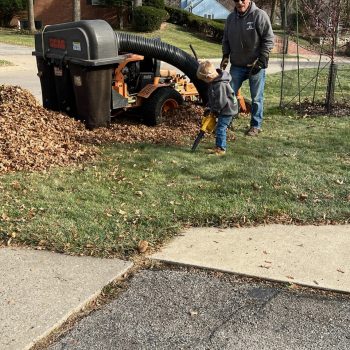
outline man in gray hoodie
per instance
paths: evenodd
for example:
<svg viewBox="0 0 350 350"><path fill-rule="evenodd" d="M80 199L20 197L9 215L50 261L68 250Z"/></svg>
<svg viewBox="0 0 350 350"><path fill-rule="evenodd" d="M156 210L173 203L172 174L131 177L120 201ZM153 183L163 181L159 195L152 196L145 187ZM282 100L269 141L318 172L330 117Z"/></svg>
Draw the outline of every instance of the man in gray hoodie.
<svg viewBox="0 0 350 350"><path fill-rule="evenodd" d="M261 130L263 115L263 104L265 80L265 69L268 65L269 54L274 45L274 36L268 15L262 10L257 7L253 1L249 0L235 0L235 9L227 18L225 26L222 45L223 57L219 67L224 70L230 60L231 64L230 73L232 77L231 85L236 95L242 84L245 80L249 79L249 83L252 102L251 120L250 127L246 134L249 136L257 136Z"/></svg>

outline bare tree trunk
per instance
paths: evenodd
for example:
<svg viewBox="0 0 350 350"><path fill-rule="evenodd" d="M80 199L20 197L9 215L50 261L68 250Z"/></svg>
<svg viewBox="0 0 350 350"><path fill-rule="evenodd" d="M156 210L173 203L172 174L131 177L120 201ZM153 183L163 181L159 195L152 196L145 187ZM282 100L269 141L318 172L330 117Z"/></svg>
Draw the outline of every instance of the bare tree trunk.
<svg viewBox="0 0 350 350"><path fill-rule="evenodd" d="M287 0L280 0L280 6L281 20L282 28L285 30L287 30L287 6L286 4Z"/></svg>
<svg viewBox="0 0 350 350"><path fill-rule="evenodd" d="M36 31L35 25L34 12L34 7L33 0L28 0L28 4L27 2L28 8L28 24L29 30L32 34L33 33Z"/></svg>
<svg viewBox="0 0 350 350"><path fill-rule="evenodd" d="M280 0L280 7L282 23L282 28L288 28L289 24L288 22L288 18L290 14L290 10L295 1L300 1L298 0Z"/></svg>
<svg viewBox="0 0 350 350"><path fill-rule="evenodd" d="M133 0L133 3L134 7L142 6L142 0Z"/></svg>
<svg viewBox="0 0 350 350"><path fill-rule="evenodd" d="M80 0L73 0L73 20L75 21L79 21L81 18L81 13Z"/></svg>
<svg viewBox="0 0 350 350"><path fill-rule="evenodd" d="M341 0L338 0L338 3L333 7L334 11L332 18L332 35L331 37L332 41L331 60L328 83L327 87L326 104L327 111L330 112L334 104L334 95L337 73L337 64L335 63L335 59L337 47L338 35L340 17L341 9Z"/></svg>
<svg viewBox="0 0 350 350"><path fill-rule="evenodd" d="M274 25L275 21L276 15L277 4L278 0L272 0L270 16L270 20L272 25Z"/></svg>

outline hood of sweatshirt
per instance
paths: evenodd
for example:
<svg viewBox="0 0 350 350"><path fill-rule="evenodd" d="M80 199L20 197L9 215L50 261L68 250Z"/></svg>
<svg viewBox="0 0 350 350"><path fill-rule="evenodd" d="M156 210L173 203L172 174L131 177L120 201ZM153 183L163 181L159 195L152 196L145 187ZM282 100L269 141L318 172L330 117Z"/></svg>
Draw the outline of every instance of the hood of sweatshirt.
<svg viewBox="0 0 350 350"><path fill-rule="evenodd" d="M234 9L234 10L238 17L244 17L248 15L250 13L254 12L257 8L256 4L252 1L251 1L250 5L246 11L244 13L240 14L237 10L237 8Z"/></svg>
<svg viewBox="0 0 350 350"><path fill-rule="evenodd" d="M218 77L214 79L214 82L220 82L220 81L229 83L231 81L231 77L229 73L226 71L219 69L217 69L217 71L219 75Z"/></svg>

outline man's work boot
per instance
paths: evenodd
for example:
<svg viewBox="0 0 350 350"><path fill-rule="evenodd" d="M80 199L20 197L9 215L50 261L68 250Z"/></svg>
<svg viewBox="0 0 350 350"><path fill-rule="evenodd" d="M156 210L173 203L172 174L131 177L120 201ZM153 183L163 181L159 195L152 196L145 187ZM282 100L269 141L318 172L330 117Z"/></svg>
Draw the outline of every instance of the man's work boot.
<svg viewBox="0 0 350 350"><path fill-rule="evenodd" d="M251 127L246 133L246 136L258 136L258 135L261 131L261 130L255 127Z"/></svg>

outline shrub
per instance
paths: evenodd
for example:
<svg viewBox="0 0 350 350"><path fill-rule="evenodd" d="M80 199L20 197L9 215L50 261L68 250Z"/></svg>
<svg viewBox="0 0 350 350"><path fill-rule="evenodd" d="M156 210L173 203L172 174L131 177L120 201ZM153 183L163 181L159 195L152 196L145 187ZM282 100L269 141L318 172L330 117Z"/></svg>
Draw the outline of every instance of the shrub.
<svg viewBox="0 0 350 350"><path fill-rule="evenodd" d="M160 27L163 21L167 20L168 16L167 11L153 7L149 6L141 6L135 8L133 13L133 17L134 25L135 30L143 32L149 32L160 29Z"/></svg>
<svg viewBox="0 0 350 350"><path fill-rule="evenodd" d="M20 11L25 9L27 1L25 0L0 0L0 24L3 25L8 25L14 15L18 13Z"/></svg>
<svg viewBox="0 0 350 350"><path fill-rule="evenodd" d="M144 0L143 2L143 6L148 6L160 9L165 9L165 7L164 0Z"/></svg>
<svg viewBox="0 0 350 350"><path fill-rule="evenodd" d="M188 16L191 14L189 12L181 9L171 7L167 7L167 5L165 8L168 13L169 13L169 17L168 22L179 25L183 25L187 24L188 20Z"/></svg>
<svg viewBox="0 0 350 350"><path fill-rule="evenodd" d="M350 43L348 42L345 47L345 54L346 56L350 56Z"/></svg>

